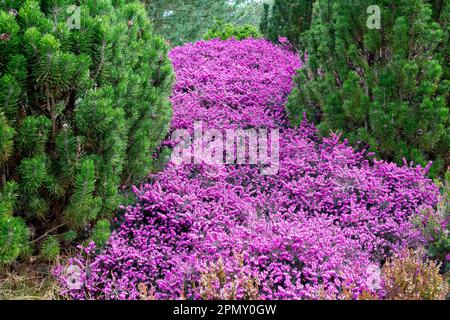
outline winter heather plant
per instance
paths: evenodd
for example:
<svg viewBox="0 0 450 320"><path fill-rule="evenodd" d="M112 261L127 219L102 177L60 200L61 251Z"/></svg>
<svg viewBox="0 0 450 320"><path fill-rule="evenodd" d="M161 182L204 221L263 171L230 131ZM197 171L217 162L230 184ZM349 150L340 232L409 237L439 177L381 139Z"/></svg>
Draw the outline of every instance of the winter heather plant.
<svg viewBox="0 0 450 320"><path fill-rule="evenodd" d="M258 165L207 165L203 163L179 165L170 162L162 173L151 175L147 184L134 188L137 199L135 205L123 207L114 222L116 229L103 249L97 249L93 243L81 249L80 254L69 262L70 270L63 266L56 270L66 297L78 299L177 299L228 298L293 299L338 298L351 297L356 298L363 292L382 298L385 293L379 270L386 259L407 247L413 247L423 242L423 237L410 221L410 217L424 206L435 207L439 190L425 175L428 169L405 164L401 168L395 164L374 160L364 151L356 151L335 135L325 138L319 138L313 125L305 121L296 129L289 128L284 106L292 85L292 76L302 65L295 54L265 40L250 39L239 41L233 39L225 41L214 40L177 47L170 52L177 79L171 99L174 107L172 130L183 128L193 130L194 121L203 121L204 128L278 128L280 132L280 169L277 175L261 175ZM174 146L177 141L167 141L166 146Z"/></svg>

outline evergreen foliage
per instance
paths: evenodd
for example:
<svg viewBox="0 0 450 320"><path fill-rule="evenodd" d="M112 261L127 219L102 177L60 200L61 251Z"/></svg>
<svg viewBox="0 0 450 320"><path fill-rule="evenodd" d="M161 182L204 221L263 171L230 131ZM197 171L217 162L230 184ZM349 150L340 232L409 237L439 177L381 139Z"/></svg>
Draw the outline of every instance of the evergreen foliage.
<svg viewBox="0 0 450 320"><path fill-rule="evenodd" d="M443 79L450 79L450 70L449 66L450 60L450 46L449 48L450 40L450 23L449 25L450 17L450 0L428 0L431 4L433 12L433 17L439 24L444 34L443 40L437 52L438 57L442 61L443 69Z"/></svg>
<svg viewBox="0 0 450 320"><path fill-rule="evenodd" d="M279 37L286 37L292 45L293 45L297 48L303 48L302 34L310 27L312 16L312 11L314 0L275 0L273 4L264 3L264 10L261 21L260 26L261 31L266 38L274 42L278 41Z"/></svg>
<svg viewBox="0 0 450 320"><path fill-rule="evenodd" d="M9 263L15 260L22 252L26 251L29 235L29 231L25 223L22 218L13 216L14 208L16 203L18 184L12 181L8 181L0 191L0 264Z"/></svg>
<svg viewBox="0 0 450 320"><path fill-rule="evenodd" d="M308 119L315 121L322 132L328 133L332 130L342 130L351 142L365 141L380 157L401 163L404 157L425 166L431 159L435 162L431 170L432 177L440 172L450 163L449 84L447 61L448 20L442 19L437 22L433 19L431 6L422 0L378 1L381 11L381 29L369 29L366 24L369 16L366 9L373 3L366 0L341 0L333 1L321 0L315 2L311 29L304 34L309 59L306 67L300 71L296 79L296 84L287 106L291 121L299 125L305 112ZM438 16L448 18L448 2Z"/></svg>
<svg viewBox="0 0 450 320"><path fill-rule="evenodd" d="M17 258L27 245L28 232L33 240L50 231L59 232L68 231L66 240L74 240L77 234L86 234L98 218L107 217L122 200L118 186L141 181L153 168L154 154L166 134L171 116L171 108L167 98L172 85L172 68L167 56L167 48L163 39L155 35L144 5L131 1L89 0L79 1L80 16L78 29L74 10L70 10L71 1L8 0L0 2L0 248L0 262L10 262ZM55 256L57 238L46 238L40 251L49 259ZM32 226L31 234L25 224Z"/></svg>
<svg viewBox="0 0 450 320"><path fill-rule="evenodd" d="M230 23L225 23L221 21L217 21L206 33L204 37L205 40L209 40L218 38L222 40L233 38L240 40L248 38L260 38L260 34L257 28L253 26L248 24L242 25L234 25Z"/></svg>
<svg viewBox="0 0 450 320"><path fill-rule="evenodd" d="M149 13L155 26L155 31L169 41L172 45L180 45L189 42L200 40L205 34L214 24L217 19L227 23L242 25L246 24L257 25L265 0L235 0L231 1L225 0L145 0Z"/></svg>
<svg viewBox="0 0 450 320"><path fill-rule="evenodd" d="M105 219L100 219L97 223L92 233L92 239L96 245L97 247L101 247L105 245L110 235L111 225L109 221Z"/></svg>
<svg viewBox="0 0 450 320"><path fill-rule="evenodd" d="M58 256L60 252L60 248L59 243L57 238L53 236L49 236L43 241L41 249L41 254L42 258L48 261L52 261L56 259Z"/></svg>

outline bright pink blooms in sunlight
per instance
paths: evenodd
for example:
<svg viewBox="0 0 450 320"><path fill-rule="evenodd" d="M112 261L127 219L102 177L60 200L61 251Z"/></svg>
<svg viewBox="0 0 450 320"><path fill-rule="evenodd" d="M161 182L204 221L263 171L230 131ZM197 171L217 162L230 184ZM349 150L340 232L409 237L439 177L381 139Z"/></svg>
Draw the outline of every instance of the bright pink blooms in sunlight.
<svg viewBox="0 0 450 320"><path fill-rule="evenodd" d="M257 165L213 165L199 164L177 166L170 162L163 172L151 176L146 184L135 188L136 203L120 210L115 221L116 228L105 248L97 249L91 244L69 262L80 269L81 287L71 287L63 267L56 270L67 296L78 299L140 299L139 284L152 288L156 299L201 299L203 294L201 280L219 260L223 262L227 283L215 283L216 290L224 295L233 289L238 300L245 297L245 288L232 286L234 275L241 274L257 283L259 298L266 299L340 298L343 289L350 290L356 296L364 289L383 295L383 286L377 273L382 260L404 247L420 244L423 240L409 220L422 206L435 206L438 195L437 187L425 176L422 167L398 166L394 164L371 159L364 151L358 152L334 135L323 139L319 138L313 125L305 122L298 128L289 128L284 106L292 87L292 78L301 64L298 55L264 40L250 40L204 41L175 48L169 53L177 75L172 98L174 113L172 129L193 128L194 121L201 120L205 127L222 129L231 128L280 128L280 168L277 175L262 176Z"/></svg>

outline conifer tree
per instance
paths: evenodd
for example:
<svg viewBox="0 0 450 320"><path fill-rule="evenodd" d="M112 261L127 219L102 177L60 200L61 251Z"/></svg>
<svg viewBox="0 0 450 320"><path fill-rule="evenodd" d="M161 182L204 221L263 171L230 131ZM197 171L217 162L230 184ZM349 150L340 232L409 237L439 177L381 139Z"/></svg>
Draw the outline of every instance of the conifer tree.
<svg viewBox="0 0 450 320"><path fill-rule="evenodd" d="M224 40L234 38L238 40L249 38L260 38L261 36L257 28L253 26L248 24L240 25L236 25L229 23L225 23L219 20L215 22L215 24L207 31L203 37L205 40L209 40L218 38Z"/></svg>
<svg viewBox="0 0 450 320"><path fill-rule="evenodd" d="M134 1L81 0L78 7L70 6L74 3L69 0L40 1L36 0L5 0L0 3L0 263L11 262L27 249L29 239L41 246L43 255L51 259L58 251L55 243L57 236L65 232L71 235L70 239L86 236L99 218L108 217L122 200L119 187L126 184L137 183L152 170L155 152L167 132L172 110L168 102L172 81L172 71L164 40L154 34L145 6ZM98 233L106 228L96 228L96 238L104 238Z"/></svg>
<svg viewBox="0 0 450 320"><path fill-rule="evenodd" d="M263 0L171 0L144 0L151 18L154 23L156 32L168 40L174 45L180 45L184 43L200 40L203 36L214 24L216 20L239 25L251 24L256 26L260 15L262 11Z"/></svg>
<svg viewBox="0 0 450 320"><path fill-rule="evenodd" d="M273 4L264 3L264 11L260 25L261 32L263 33L266 38L274 42L278 41L279 37L286 37L292 45L299 49L303 49L303 43L302 36L305 31L309 29L312 17L313 0L275 0Z"/></svg>
<svg viewBox="0 0 450 320"><path fill-rule="evenodd" d="M306 67L300 71L296 79L296 86L292 93L287 107L292 123L299 124L305 112L309 120L316 121L322 132L327 133L340 129L351 142L365 141L380 157L401 163L403 157L423 165L433 159L432 176L443 170L449 163L450 148L449 107L449 79L445 72L448 36L448 22L441 21L441 27L433 18L431 6L424 0L377 1L380 11L380 30L369 21L374 11L367 8L375 3L365 0L317 0L314 6L312 26L304 35L309 58ZM447 4L438 16L449 16Z"/></svg>
<svg viewBox="0 0 450 320"><path fill-rule="evenodd" d="M433 13L433 17L440 26L444 33L444 37L437 54L442 63L444 69L443 72L443 79L450 79L450 71L449 67L450 59L450 23L450 0L429 0L432 7Z"/></svg>

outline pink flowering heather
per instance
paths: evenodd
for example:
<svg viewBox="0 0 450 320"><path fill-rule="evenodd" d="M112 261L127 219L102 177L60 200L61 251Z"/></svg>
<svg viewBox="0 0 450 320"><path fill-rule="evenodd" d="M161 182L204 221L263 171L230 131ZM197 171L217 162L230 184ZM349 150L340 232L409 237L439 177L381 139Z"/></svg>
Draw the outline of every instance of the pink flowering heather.
<svg viewBox="0 0 450 320"><path fill-rule="evenodd" d="M79 299L137 299L141 297L138 287L143 284L153 290L156 299L199 299L205 297L204 276L221 261L227 281L211 283L219 298L233 296L238 299L246 298L246 287L236 280L237 275L257 283L258 296L263 299L299 299L340 298L344 289L353 293L355 297L364 289L383 296L383 289L375 271L387 257L406 246L413 246L423 241L408 218L423 206L436 206L438 190L425 175L425 169L371 160L365 152L357 152L336 136L320 139L313 126L305 122L297 129L288 128L283 106L292 86L292 77L301 64L299 58L291 52L264 40L239 40L199 42L175 48L170 54L177 76L172 98L174 113L172 129L193 128L194 121L202 120L204 127L223 129L230 128L277 128L281 130L280 153L280 169L277 175L263 176L256 165L176 165L170 162L164 171L151 177L147 184L135 188L136 202L133 206L123 207L116 221L117 228L104 249L98 250L92 245L82 249L78 257L71 259L70 264L80 268L81 286L72 286L62 267L58 272L66 296Z"/></svg>

